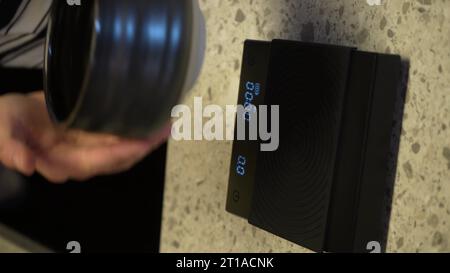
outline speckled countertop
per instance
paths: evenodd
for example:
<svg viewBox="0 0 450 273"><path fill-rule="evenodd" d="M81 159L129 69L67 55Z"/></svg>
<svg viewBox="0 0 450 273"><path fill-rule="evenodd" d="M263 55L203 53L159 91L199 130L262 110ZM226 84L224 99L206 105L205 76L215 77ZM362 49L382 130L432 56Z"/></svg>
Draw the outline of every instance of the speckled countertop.
<svg viewBox="0 0 450 273"><path fill-rule="evenodd" d="M206 17L208 32L208 45L203 71L196 86L186 99L186 104L193 104L193 96L203 96L205 102L222 105L235 104L237 100L241 57L244 39L268 39L279 38L356 46L363 50L397 53L410 62L409 79L397 171L388 238L387 252L450 252L450 0L384 0L382 6L369 6L365 0L337 0L331 1L299 0L200 0ZM169 147L169 152L162 233L161 252L305 252L305 249L250 226L246 221L224 212L232 144L228 142L171 142ZM0 251L21 251L21 249L0 238Z"/></svg>
<svg viewBox="0 0 450 273"><path fill-rule="evenodd" d="M410 62L409 79L395 186L389 230L387 252L450 252L450 0L384 0L382 6L369 6L365 0L337 0L333 1L299 0L202 0L201 5L206 17L208 32L208 43L205 64L198 84L186 99L187 104L193 104L193 96L203 96L205 101L220 105L235 104L237 100L241 57L244 39L268 39L279 38L356 46L363 50L397 53ZM161 252L303 252L307 250L250 226L246 221L224 212L232 144L230 142L171 142L169 150Z"/></svg>

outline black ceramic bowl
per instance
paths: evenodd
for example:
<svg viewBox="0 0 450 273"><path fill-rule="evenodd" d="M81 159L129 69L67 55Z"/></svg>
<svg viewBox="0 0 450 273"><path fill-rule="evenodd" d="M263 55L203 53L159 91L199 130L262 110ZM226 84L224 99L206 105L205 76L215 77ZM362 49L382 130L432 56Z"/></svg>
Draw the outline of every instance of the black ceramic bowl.
<svg viewBox="0 0 450 273"><path fill-rule="evenodd" d="M168 122L172 106L178 103L184 91L190 88L199 70L200 56L203 48L202 37L202 16L196 0L90 0L81 2L80 6L70 6L64 1L54 1L49 22L47 39L44 84L48 110L53 120L67 128L73 128L93 132L110 133L126 137L146 137Z"/></svg>

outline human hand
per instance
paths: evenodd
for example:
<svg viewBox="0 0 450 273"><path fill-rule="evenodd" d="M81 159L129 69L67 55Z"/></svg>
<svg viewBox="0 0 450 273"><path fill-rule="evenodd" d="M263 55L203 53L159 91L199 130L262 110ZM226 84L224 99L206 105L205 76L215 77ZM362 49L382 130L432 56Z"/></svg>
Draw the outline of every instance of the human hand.
<svg viewBox="0 0 450 273"><path fill-rule="evenodd" d="M70 179L81 181L87 180L95 176L119 173L127 170L143 159L148 154L159 146L170 136L170 124L147 140L127 140L108 135L88 133L76 130L63 130L52 123L48 115L43 92L37 92L29 95L21 95L15 94L0 96L0 161L5 166L29 176L35 172L39 173L52 183L63 183Z"/></svg>

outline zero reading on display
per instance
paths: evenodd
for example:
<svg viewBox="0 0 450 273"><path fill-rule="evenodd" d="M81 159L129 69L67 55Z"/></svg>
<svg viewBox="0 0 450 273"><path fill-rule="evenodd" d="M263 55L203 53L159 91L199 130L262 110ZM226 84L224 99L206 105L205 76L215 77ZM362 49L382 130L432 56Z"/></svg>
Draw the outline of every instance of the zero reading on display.
<svg viewBox="0 0 450 273"><path fill-rule="evenodd" d="M241 176L245 176L245 169L247 162L247 160L245 156L239 155L237 159L237 163L236 170L237 174Z"/></svg>

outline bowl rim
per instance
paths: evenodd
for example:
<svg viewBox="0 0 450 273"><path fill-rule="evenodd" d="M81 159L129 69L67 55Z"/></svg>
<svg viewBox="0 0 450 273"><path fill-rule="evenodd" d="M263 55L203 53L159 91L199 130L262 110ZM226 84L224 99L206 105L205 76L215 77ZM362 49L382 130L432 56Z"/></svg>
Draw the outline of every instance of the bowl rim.
<svg viewBox="0 0 450 273"><path fill-rule="evenodd" d="M54 25L53 14L55 11L56 0L52 5L52 10L48 19L46 39L44 50L44 91L47 108L51 119L60 127L64 129L72 127L76 122L77 118L86 96L88 86L92 72L95 57L95 53L97 46L97 38L96 25L99 19L99 15L98 0L89 0L93 2L93 22L90 26L91 37L88 52L89 50L88 61L84 70L84 76L81 85L80 91L78 94L74 107L70 111L68 115L65 119L61 119L56 113L53 106L52 93L55 90L49 90L48 74L50 70L49 65L49 51L51 47L52 34Z"/></svg>

